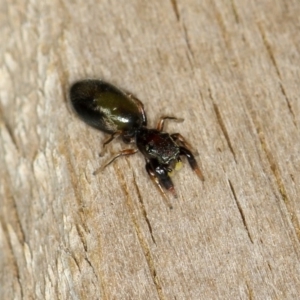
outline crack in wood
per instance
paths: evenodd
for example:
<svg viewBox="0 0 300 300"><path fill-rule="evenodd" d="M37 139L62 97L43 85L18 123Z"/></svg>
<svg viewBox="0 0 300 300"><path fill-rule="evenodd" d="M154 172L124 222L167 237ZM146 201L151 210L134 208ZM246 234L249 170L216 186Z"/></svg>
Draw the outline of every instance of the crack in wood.
<svg viewBox="0 0 300 300"><path fill-rule="evenodd" d="M133 174L133 180L137 193L139 201L141 205L143 215L148 227L152 240L156 246L156 242L155 239L153 235L153 232L151 224L148 218L147 212L145 208L144 202L137 184L134 172L132 172Z"/></svg>
<svg viewBox="0 0 300 300"><path fill-rule="evenodd" d="M180 14L178 9L177 2L176 0L170 0L171 2L172 7L175 15L178 22L180 21Z"/></svg>
<svg viewBox="0 0 300 300"><path fill-rule="evenodd" d="M97 273L96 273L94 268L92 264L86 255L84 259L91 268L94 275L97 280L98 281L99 281ZM96 290L98 289L98 287L94 281L91 281L91 282ZM102 292L104 291L103 289L103 285L101 283ZM102 298L107 299L107 297L105 296Z"/></svg>
<svg viewBox="0 0 300 300"><path fill-rule="evenodd" d="M15 147L18 151L18 153L20 149L19 148L18 144L16 140L16 138L12 129L8 122L3 118L4 122L4 126L5 126L10 137Z"/></svg>
<svg viewBox="0 0 300 300"><path fill-rule="evenodd" d="M16 228L16 233L20 242L23 244L27 242L24 228L23 228L18 209L17 202L10 187L13 186L8 180L9 176L7 171L6 170L6 175L4 176L4 180L3 185L4 195L6 195L6 202L10 204L9 210L10 208L9 219L7 219L3 216L0 213L0 216L3 220L6 219L6 223L14 223L14 228Z"/></svg>
<svg viewBox="0 0 300 300"><path fill-rule="evenodd" d="M284 87L282 83L282 78L280 73L279 68L276 61L275 56L273 52L272 48L260 23L257 23L258 29L261 35L263 43L265 47L269 57L274 67L276 73L279 79L279 85L281 92L283 95L287 105L289 111L292 116L292 120L295 127L297 127L296 118L291 104Z"/></svg>
<svg viewBox="0 0 300 300"><path fill-rule="evenodd" d="M187 29L184 23L183 22L184 38L185 39L187 46L188 50L192 57L194 58L194 54L190 43L189 36L187 30Z"/></svg>
<svg viewBox="0 0 300 300"><path fill-rule="evenodd" d="M20 272L19 266L18 265L17 258L13 250L14 249L11 242L9 231L6 224L2 220L2 218L0 218L0 222L3 232L6 237L8 247L8 251L10 252L13 259L9 260L12 264L13 270L15 271L15 275L19 285L20 289L21 299L25 298L24 297L24 294ZM25 243L22 243L22 247L24 244Z"/></svg>
<svg viewBox="0 0 300 300"><path fill-rule="evenodd" d="M280 89L284 97L288 107L289 111L290 112L292 116L292 120L296 128L297 128L297 126L295 114L292 108L289 98L288 98L284 87L282 83L280 81L279 83Z"/></svg>
<svg viewBox="0 0 300 300"><path fill-rule="evenodd" d="M252 287L251 289L250 286L248 282L246 280L245 282L248 292L248 299L250 300L254 299Z"/></svg>
<svg viewBox="0 0 300 300"><path fill-rule="evenodd" d="M84 235L81 229L77 223L75 225L77 232L82 244L85 251L86 252L88 251L87 246L86 239L85 241Z"/></svg>
<svg viewBox="0 0 300 300"><path fill-rule="evenodd" d="M77 256L72 256L74 255L71 256L70 254L71 260L72 258L75 263L80 273L82 271L80 267L79 263L76 257Z"/></svg>
<svg viewBox="0 0 300 300"><path fill-rule="evenodd" d="M152 257L150 249L144 237L143 236L142 231L139 225L133 209L133 203L132 199L130 195L129 189L126 183L124 176L117 166L115 164L114 166L115 172L118 178L122 188L125 194L126 199L126 203L131 219L133 225L142 250L148 266L152 280L157 291L158 296L160 300L162 300L166 299L163 293L161 284L156 271L154 261Z"/></svg>
<svg viewBox="0 0 300 300"><path fill-rule="evenodd" d="M234 17L237 24L241 23L240 22L239 16L236 8L236 4L235 4L234 0L231 0L231 5Z"/></svg>
<svg viewBox="0 0 300 300"><path fill-rule="evenodd" d="M187 47L186 51L186 55L191 69L194 70L195 63L194 54L190 41L187 29L185 24L182 20L180 28L181 27L183 31L183 37L185 41ZM178 14L177 20L180 21L180 14L179 14L176 0L171 0L172 5L173 9L175 12L175 14Z"/></svg>
<svg viewBox="0 0 300 300"><path fill-rule="evenodd" d="M93 265L92 264L90 260L87 256L86 254L84 258L84 259L88 264L91 268L97 280L99 281L98 276ZM101 285L102 287L102 284Z"/></svg>
<svg viewBox="0 0 300 300"><path fill-rule="evenodd" d="M96 273L95 269L87 255L88 251L87 243L83 233L79 226L77 224L76 226L77 232L83 245L85 251L84 255L84 259L92 269L93 273L98 281L100 281L100 283L101 289L103 296L104 299L107 299L107 293L105 289L105 285L103 281L104 276L103 275L100 268L100 271L99 269L100 277L101 279L99 280L98 274ZM101 247L99 247L98 256L98 260L102 262L102 258ZM74 260L75 260L77 265L78 265L79 270L81 270L77 261L76 257L74 255ZM95 284L94 285L96 288ZM99 253L100 251L100 255Z"/></svg>
<svg viewBox="0 0 300 300"><path fill-rule="evenodd" d="M236 203L238 209L243 223L244 227L246 230L248 237L252 244L254 244L254 242L250 233L246 220L246 218L240 203L237 197L233 186L230 180L228 178L228 182L232 193Z"/></svg>
<svg viewBox="0 0 300 300"><path fill-rule="evenodd" d="M227 29L221 13L218 8L215 2L213 1L211 2L215 10L216 18L216 20L219 26L221 34L225 43L227 49L232 49L231 44L229 38L228 30Z"/></svg>
<svg viewBox="0 0 300 300"><path fill-rule="evenodd" d="M19 153L19 149L20 150L14 133L12 129L12 128L9 123L5 117L5 114L4 114L2 109L0 105L0 121L5 127L10 137L12 142ZM4 122L1 122L2 121Z"/></svg>
<svg viewBox="0 0 300 300"><path fill-rule="evenodd" d="M79 181L80 181L76 175L75 168L73 162L71 158L71 157L75 156L70 152L70 147L67 147L63 149L66 150L67 154L66 153L65 158L67 163L67 167L69 171L69 176L74 193L74 195L78 208L78 214L81 220L81 224L82 224L85 231L86 232L90 232L90 231L85 221L86 218L84 209L84 205L82 199L81 187L79 183ZM65 154L62 151L62 155Z"/></svg>
<svg viewBox="0 0 300 300"><path fill-rule="evenodd" d="M186 43L187 47L186 55L190 65L191 69L194 70L195 63L194 62L194 54L190 43L189 38L186 27L184 23L182 23L182 26L184 34L184 39Z"/></svg>
<svg viewBox="0 0 300 300"><path fill-rule="evenodd" d="M296 234L298 241L300 241L300 225L296 215L294 215L293 210L291 206L291 202L287 194L284 184L283 180L280 173L279 169L273 156L271 152L268 148L266 140L263 131L262 131L260 126L257 121L253 119L261 146L265 154L271 170L274 176L277 187L279 192L288 212Z"/></svg>
<svg viewBox="0 0 300 300"><path fill-rule="evenodd" d="M235 163L237 164L236 156L227 130L218 107L214 102L210 89L207 91L209 91L210 99L212 100L213 104L213 106L217 119L219 125L226 140L228 146L234 158Z"/></svg>

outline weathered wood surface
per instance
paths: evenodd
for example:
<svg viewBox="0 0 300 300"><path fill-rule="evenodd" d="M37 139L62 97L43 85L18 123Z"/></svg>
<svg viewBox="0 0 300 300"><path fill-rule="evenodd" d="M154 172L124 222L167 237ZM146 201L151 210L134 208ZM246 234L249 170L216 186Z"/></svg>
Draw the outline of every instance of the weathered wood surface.
<svg viewBox="0 0 300 300"><path fill-rule="evenodd" d="M0 176L0 299L298 299L300 289L300 224L300 135L300 4L298 0L211 1L181 0L159 1L71 1L1 1L0 25ZM68 88L73 81L87 77L105 79L135 94L144 102L149 121L153 127L159 115L168 114L186 118L183 124L167 123L168 132L180 132L190 140L199 153L198 159L206 179L202 184L186 165L174 179L179 196L178 200L172 200L175 209L169 210L146 174L141 154L117 161L98 176L91 175L103 162L98 156L105 135L87 126L72 113L68 104ZM115 143L111 151L116 151L120 143Z"/></svg>

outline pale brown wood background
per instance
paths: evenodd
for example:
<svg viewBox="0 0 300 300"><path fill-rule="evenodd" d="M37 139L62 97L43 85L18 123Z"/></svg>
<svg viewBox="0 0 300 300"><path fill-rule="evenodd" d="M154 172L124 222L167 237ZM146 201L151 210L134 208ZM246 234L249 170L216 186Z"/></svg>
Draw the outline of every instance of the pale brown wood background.
<svg viewBox="0 0 300 300"><path fill-rule="evenodd" d="M300 0L211 0L130 1L102 0L52 1L4 0L0 4L0 176L0 299L299 299L300 283L300 196L300 120ZM98 157L105 135L87 126L75 116L69 106L68 89L73 81L89 77L104 79L134 94L144 102L150 126L154 126L159 116L166 114L186 118L183 124L168 122L167 132L181 132L199 152L198 160L206 179L204 183L200 182L187 165L173 178L180 198L172 201L174 209L169 210L146 173L142 154L118 160L96 177L92 173L106 160ZM116 141L110 148L110 153L124 146Z"/></svg>

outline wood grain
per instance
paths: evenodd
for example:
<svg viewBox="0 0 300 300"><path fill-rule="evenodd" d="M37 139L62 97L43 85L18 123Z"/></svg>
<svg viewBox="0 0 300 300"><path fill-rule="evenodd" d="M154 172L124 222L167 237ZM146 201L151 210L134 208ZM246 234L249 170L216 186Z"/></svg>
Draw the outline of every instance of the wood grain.
<svg viewBox="0 0 300 300"><path fill-rule="evenodd" d="M300 100L300 4L299 0L207 1L186 0L152 1L79 0L70 2L53 0L35 1L5 1L0 4L0 154L0 299L298 299L300 289L300 174ZM112 145L104 159L97 157L106 135L87 126L74 115L69 105L68 90L71 83L82 78L102 78L134 94L144 102L150 126L154 126L160 115L167 114L185 118L185 123L167 123L167 132L179 132L188 139L199 153L198 160L206 180L201 183L187 165L173 178L180 198L171 199L174 209L169 210L146 173L142 154L118 160L96 177L92 173L113 153L125 145L117 142Z"/></svg>

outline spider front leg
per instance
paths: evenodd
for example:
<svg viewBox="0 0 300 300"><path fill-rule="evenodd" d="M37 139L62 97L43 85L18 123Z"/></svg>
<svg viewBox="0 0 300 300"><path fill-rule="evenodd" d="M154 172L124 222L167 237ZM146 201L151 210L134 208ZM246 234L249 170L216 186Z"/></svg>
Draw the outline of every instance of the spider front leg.
<svg viewBox="0 0 300 300"><path fill-rule="evenodd" d="M179 123L179 122L183 122L184 120L183 118L179 118L168 116L161 116L157 124L157 129L158 131L162 131L163 129L165 120L172 120Z"/></svg>
<svg viewBox="0 0 300 300"><path fill-rule="evenodd" d="M172 134L171 135L171 136L175 142L176 142L180 145L178 146L182 146L187 149L192 151L195 155L198 155L198 153L184 137L179 133L174 133Z"/></svg>
<svg viewBox="0 0 300 300"><path fill-rule="evenodd" d="M204 181L204 177L199 167L198 166L197 162L194 156L191 151L184 147L179 147L180 151L180 155L182 155L186 156L189 163L194 172L195 172L200 179L200 180Z"/></svg>
<svg viewBox="0 0 300 300"><path fill-rule="evenodd" d="M171 210L173 208L169 201L169 199L166 194L165 191L166 190L172 193L175 198L177 198L177 194L175 190L174 185L171 179L168 174L168 170L163 166L159 164L156 160L151 160L146 163L146 168L147 172L152 180L160 191L164 198L164 199Z"/></svg>

